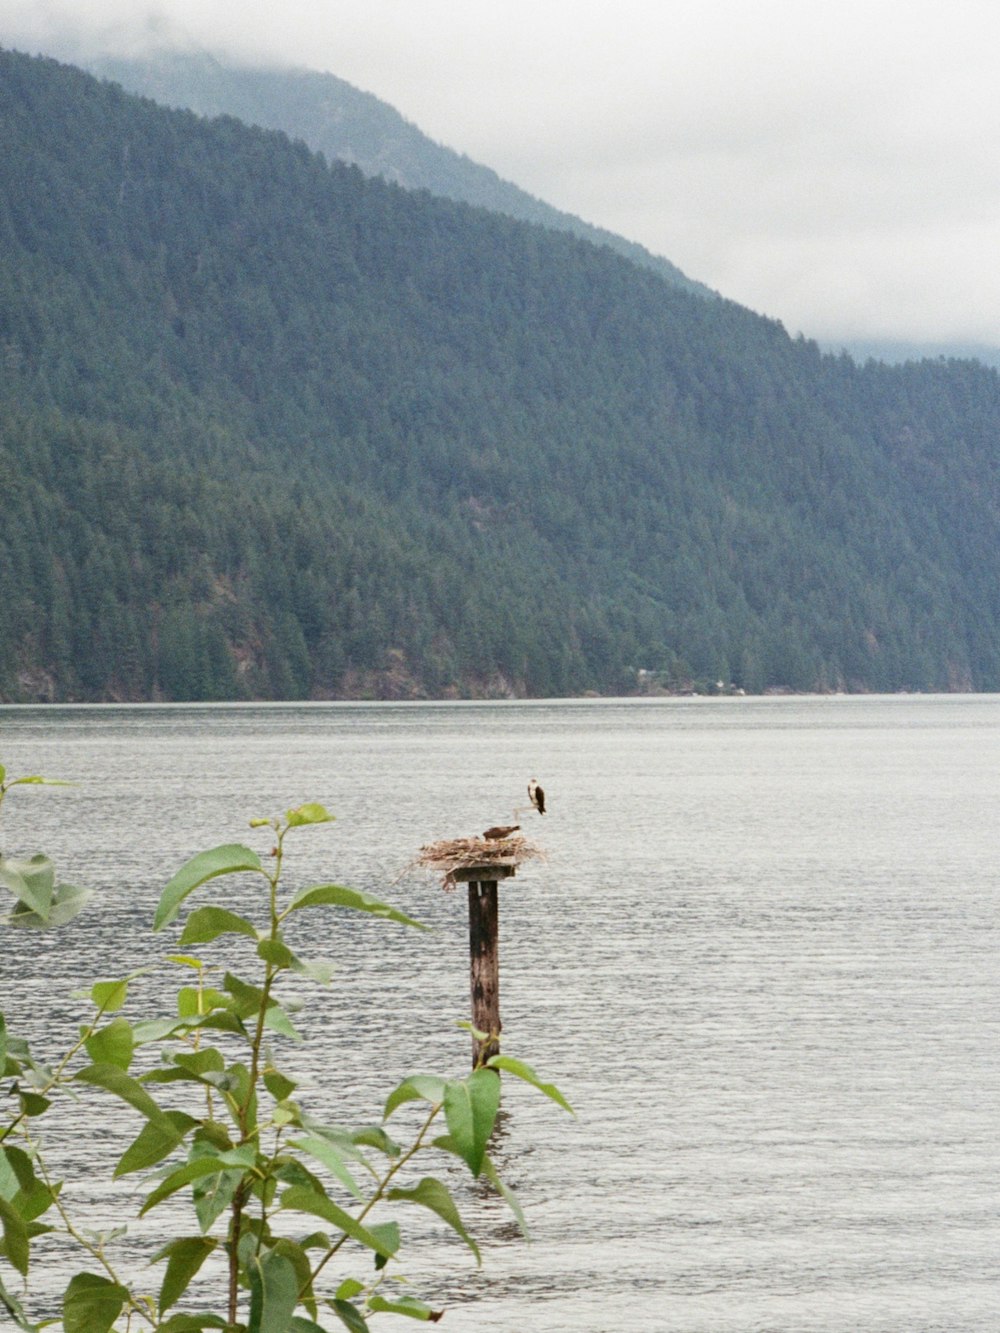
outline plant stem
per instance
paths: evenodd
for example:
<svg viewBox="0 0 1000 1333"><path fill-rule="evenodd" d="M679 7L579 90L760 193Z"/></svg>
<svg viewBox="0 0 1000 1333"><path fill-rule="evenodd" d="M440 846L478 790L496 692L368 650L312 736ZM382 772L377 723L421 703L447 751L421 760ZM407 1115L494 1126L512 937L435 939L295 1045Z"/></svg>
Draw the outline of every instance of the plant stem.
<svg viewBox="0 0 1000 1333"><path fill-rule="evenodd" d="M235 1325L237 1317L239 1279L239 1247L244 1199L242 1186L236 1193L231 1208L230 1246L229 1250L228 1303L227 1317L229 1324Z"/></svg>
<svg viewBox="0 0 1000 1333"><path fill-rule="evenodd" d="M49 1191L67 1234L102 1266L112 1282L126 1291L129 1319L134 1312L152 1327L156 1327L156 1319L144 1303L136 1298L127 1284L123 1281L105 1255L103 1245L94 1245L76 1229L69 1216L63 1203L59 1192L53 1184L37 1145L25 1130L24 1138L32 1148L37 1168Z"/></svg>
<svg viewBox="0 0 1000 1333"><path fill-rule="evenodd" d="M44 1097L62 1081L62 1076L70 1062L96 1030L97 1024L104 1012L102 1008L71 1048L67 1052L46 1081L38 1088L31 1089L36 1095ZM18 1128L28 1114L22 1109L0 1133L0 1145Z"/></svg>
<svg viewBox="0 0 1000 1333"><path fill-rule="evenodd" d="M444 1103L436 1103L432 1108L411 1147L394 1162L379 1182L372 1196L357 1215L355 1220L360 1223L384 1196L391 1181L396 1175L416 1154L424 1145L424 1141L433 1122L442 1109ZM307 1285L300 1289L300 1297L308 1287L314 1285L315 1281L327 1263L339 1250L348 1238L345 1232L339 1240L334 1243L312 1271Z"/></svg>
<svg viewBox="0 0 1000 1333"><path fill-rule="evenodd" d="M242 1143L251 1136L247 1122L250 1107L253 1101L260 1075L260 1058L266 1015L271 992L278 970L272 963L267 962L265 976L251 1051L251 1063L246 1097L237 1110ZM250 1182L244 1182L236 1191L231 1207L229 1267L228 1318L230 1324L235 1324L237 1316L239 1275L240 1271L239 1248L241 1239L243 1211L250 1191ZM271 923L270 940L276 940L279 933L277 894L282 862L284 829L278 828L274 852L275 862L273 874L266 876L269 883L269 904Z"/></svg>

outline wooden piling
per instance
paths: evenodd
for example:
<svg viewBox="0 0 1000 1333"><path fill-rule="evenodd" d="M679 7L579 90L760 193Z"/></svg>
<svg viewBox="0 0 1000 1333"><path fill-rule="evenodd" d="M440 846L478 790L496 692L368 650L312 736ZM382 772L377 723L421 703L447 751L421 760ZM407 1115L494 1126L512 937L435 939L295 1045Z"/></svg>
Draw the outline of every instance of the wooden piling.
<svg viewBox="0 0 1000 1333"><path fill-rule="evenodd" d="M498 880L515 875L516 866L493 865L468 867L452 872L456 881L468 883L470 960L471 1020L473 1028L486 1036L472 1038L472 1063L475 1068L500 1050L500 1034L502 1029L499 988L499 905Z"/></svg>
<svg viewBox="0 0 1000 1333"><path fill-rule="evenodd" d="M416 863L441 875L443 887L449 891L462 882L468 885L470 959L471 1020L473 1029L485 1035L472 1040L472 1064L477 1067L500 1051L501 1022L499 992L499 882L515 876L518 866L527 861L544 857L543 850L518 833L518 825L487 830L490 836L456 838L439 841L421 848Z"/></svg>

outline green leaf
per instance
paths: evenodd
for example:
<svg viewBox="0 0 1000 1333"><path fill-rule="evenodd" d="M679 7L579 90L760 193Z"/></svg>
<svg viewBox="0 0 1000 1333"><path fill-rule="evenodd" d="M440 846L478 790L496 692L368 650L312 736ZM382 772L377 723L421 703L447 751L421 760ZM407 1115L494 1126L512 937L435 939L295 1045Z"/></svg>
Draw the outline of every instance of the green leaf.
<svg viewBox="0 0 1000 1333"><path fill-rule="evenodd" d="M78 888L67 884L61 883L56 885L47 923L50 927L58 927L66 924L75 917L92 897L92 890Z"/></svg>
<svg viewBox="0 0 1000 1333"><path fill-rule="evenodd" d="M271 1159L270 1168L270 1179L276 1185L299 1185L304 1186L317 1193L323 1194L327 1192L322 1181L299 1158L286 1155L280 1155Z"/></svg>
<svg viewBox="0 0 1000 1333"><path fill-rule="evenodd" d="M27 1277L29 1262L29 1239L26 1221L17 1208L5 1199L0 1199L0 1222L2 1226L4 1241L4 1253L11 1264L22 1276Z"/></svg>
<svg viewBox="0 0 1000 1333"><path fill-rule="evenodd" d="M327 1303L351 1333L369 1333L369 1326L357 1307L345 1300L335 1299Z"/></svg>
<svg viewBox="0 0 1000 1333"><path fill-rule="evenodd" d="M175 1068L157 1067L141 1075L142 1084L166 1085L181 1082L193 1082L206 1083L205 1078L186 1069L174 1067Z"/></svg>
<svg viewBox="0 0 1000 1333"><path fill-rule="evenodd" d="M219 1152L209 1145L205 1145L200 1154L172 1171L147 1198L140 1211L139 1216L143 1215L181 1188L209 1176L224 1174L235 1169L241 1175L254 1166L256 1155L252 1144Z"/></svg>
<svg viewBox="0 0 1000 1333"><path fill-rule="evenodd" d="M13 1294L8 1291L0 1278L0 1306L12 1319L17 1328L24 1333L41 1333L42 1325L30 1323L20 1303Z"/></svg>
<svg viewBox="0 0 1000 1333"><path fill-rule="evenodd" d="M382 1241L386 1247L394 1254L398 1252L401 1242L401 1232L398 1223L393 1221L384 1223L371 1223L370 1228L372 1234ZM384 1268L387 1261L382 1255L376 1255L375 1263L376 1271Z"/></svg>
<svg viewBox="0 0 1000 1333"><path fill-rule="evenodd" d="M428 928L397 909L360 891L342 886L327 884L303 889L296 893L289 905L289 911L322 905L333 905L367 913L402 924L424 930Z"/></svg>
<svg viewBox="0 0 1000 1333"><path fill-rule="evenodd" d="M51 1227L36 1224L36 1219L43 1215L54 1203L61 1190L60 1184L52 1187L35 1177L30 1159L23 1153L23 1169L18 1169L21 1187L10 1201L11 1205L25 1224L29 1239L52 1229ZM10 1156L15 1156L19 1150L9 1149Z"/></svg>
<svg viewBox="0 0 1000 1333"><path fill-rule="evenodd" d="M465 1161L474 1175L479 1175L489 1138L492 1132L500 1100L500 1077L488 1069L477 1069L465 1080L448 1082L444 1091L444 1110L449 1132L458 1153Z"/></svg>
<svg viewBox="0 0 1000 1333"><path fill-rule="evenodd" d="M303 1129L313 1136L328 1142L347 1160L366 1164L365 1156L356 1145L355 1133L340 1127L323 1124L311 1117L303 1117ZM399 1150L393 1144L397 1156Z"/></svg>
<svg viewBox="0 0 1000 1333"><path fill-rule="evenodd" d="M236 1150L236 1146L232 1142L227 1126L218 1121L204 1120L196 1131L194 1137L198 1153L222 1153Z"/></svg>
<svg viewBox="0 0 1000 1333"><path fill-rule="evenodd" d="M265 962L276 968L287 969L293 967L295 956L282 939L267 938L259 941L257 948L257 955Z"/></svg>
<svg viewBox="0 0 1000 1333"><path fill-rule="evenodd" d="M53 890L51 902L45 914L40 914L31 908L23 901L19 901L11 913L6 919L9 925L21 928L49 928L62 926L74 918L90 898L92 891L76 888L66 884L57 884Z"/></svg>
<svg viewBox="0 0 1000 1333"><path fill-rule="evenodd" d="M280 1203L281 1208L305 1213L320 1217L353 1239L387 1258L391 1258L394 1251L388 1248L385 1242L322 1194L303 1186L292 1186L283 1193Z"/></svg>
<svg viewBox="0 0 1000 1333"><path fill-rule="evenodd" d="M181 904L191 892L209 880L218 876L247 871L263 872L262 864L257 854L245 846L235 844L220 846L198 854L192 858L176 873L163 890L154 919L154 930L158 931L171 922L177 915Z"/></svg>
<svg viewBox="0 0 1000 1333"><path fill-rule="evenodd" d="M25 1150L12 1144L0 1149L6 1168L5 1179L12 1187L11 1192L4 1191L0 1197L11 1199L19 1191L33 1187L38 1182L31 1157Z"/></svg>
<svg viewBox="0 0 1000 1333"><path fill-rule="evenodd" d="M301 1035L292 1023L284 1009L278 1003L271 1003L265 1012L264 1021L264 1028L276 1032L297 1042L302 1040Z"/></svg>
<svg viewBox="0 0 1000 1333"><path fill-rule="evenodd" d="M265 993L262 989L243 980L234 974L227 972L224 977L223 984L225 990L232 997L236 1011L241 1018L245 1019L258 1013L261 1006L265 1001Z"/></svg>
<svg viewBox="0 0 1000 1333"><path fill-rule="evenodd" d="M404 1296L392 1301L386 1299L376 1293L369 1301L369 1308L374 1313L392 1313L406 1316L426 1322L438 1322L443 1316L443 1311L434 1311L431 1307L415 1298Z"/></svg>
<svg viewBox="0 0 1000 1333"><path fill-rule="evenodd" d="M286 821L288 828L291 828L320 823L332 822L335 818L320 803L306 803L296 808L286 812Z"/></svg>
<svg viewBox="0 0 1000 1333"><path fill-rule="evenodd" d="M243 1064L235 1063L220 1073L207 1069L202 1076L204 1081L222 1092L235 1104L242 1105L250 1095L250 1077L249 1070Z"/></svg>
<svg viewBox="0 0 1000 1333"><path fill-rule="evenodd" d="M137 1081L118 1067L107 1063L95 1063L78 1072L74 1077L78 1081L103 1088L124 1100L151 1121L169 1126L170 1122L164 1112Z"/></svg>
<svg viewBox="0 0 1000 1333"><path fill-rule="evenodd" d="M210 1237L199 1236L178 1239L163 1247L150 1262L158 1262L167 1257L168 1263L160 1291L158 1307L161 1315L182 1296L210 1253L217 1247L218 1241Z"/></svg>
<svg viewBox="0 0 1000 1333"><path fill-rule="evenodd" d="M213 987L183 986L177 990L177 1005L179 1017L185 1019L199 1018L217 1009L230 1009L234 1007L229 996ZM256 1001L244 1006L247 1014L254 1013L257 1007Z"/></svg>
<svg viewBox="0 0 1000 1333"><path fill-rule="evenodd" d="M186 1025L190 1028L203 1027L236 1034L245 1038L250 1038L247 1030L241 1019L234 1012L219 1010L191 1021Z"/></svg>
<svg viewBox="0 0 1000 1333"><path fill-rule="evenodd" d="M131 1025L125 1018L119 1017L86 1039L85 1045L89 1058L96 1064L108 1064L127 1071L131 1061L135 1044Z"/></svg>
<svg viewBox="0 0 1000 1333"><path fill-rule="evenodd" d="M298 1301L298 1282L294 1266L288 1258L273 1250L260 1255L255 1255L249 1260L248 1269L251 1291L251 1297L248 1333L287 1333L288 1327Z"/></svg>
<svg viewBox="0 0 1000 1333"><path fill-rule="evenodd" d="M26 1062L30 1062L30 1051L29 1046L26 1040L8 1033L7 1040L8 1067L12 1060L22 1060Z"/></svg>
<svg viewBox="0 0 1000 1333"><path fill-rule="evenodd" d="M553 1084L542 1082L533 1069L523 1061L508 1056L494 1055L487 1060L486 1067L503 1071L509 1073L533 1086L570 1113L575 1114L571 1106Z"/></svg>
<svg viewBox="0 0 1000 1333"><path fill-rule="evenodd" d="M0 1198L9 1201L13 1199L21 1187L10 1156L10 1150L0 1146Z"/></svg>
<svg viewBox="0 0 1000 1333"><path fill-rule="evenodd" d="M274 1244L274 1250L290 1262L294 1270L298 1295L298 1303L303 1305L311 1315L317 1315L317 1306L312 1286L312 1264L306 1251L301 1245L287 1237L279 1237Z"/></svg>
<svg viewBox="0 0 1000 1333"><path fill-rule="evenodd" d="M302 1316L294 1316L288 1324L288 1333L325 1333L321 1326L313 1321Z"/></svg>
<svg viewBox="0 0 1000 1333"><path fill-rule="evenodd" d="M44 921L48 920L55 883L55 867L48 857L39 854L26 861L16 860L0 857L0 883L16 896L24 905Z"/></svg>
<svg viewBox="0 0 1000 1333"><path fill-rule="evenodd" d="M178 943L179 947L208 943L224 934L231 933L241 934L256 941L258 937L256 928L248 920L228 910L213 906L205 906L196 909L189 914Z"/></svg>
<svg viewBox="0 0 1000 1333"><path fill-rule="evenodd" d="M478 1246L465 1229L451 1194L441 1182L433 1178L427 1177L422 1180L413 1188L397 1188L390 1191L386 1197L391 1201L410 1202L424 1207L434 1212L452 1228L471 1249L478 1264L481 1260Z"/></svg>
<svg viewBox="0 0 1000 1333"><path fill-rule="evenodd" d="M51 1104L50 1100L40 1095L21 1088L18 1095L23 1113L29 1118L39 1116L45 1113Z"/></svg>
<svg viewBox="0 0 1000 1333"><path fill-rule="evenodd" d="M399 1157L401 1150L399 1146L379 1125L371 1125L362 1127L351 1134L352 1142L358 1145L367 1146L374 1148L391 1158Z"/></svg>
<svg viewBox="0 0 1000 1333"><path fill-rule="evenodd" d="M228 1208L244 1178L244 1172L237 1170L229 1170L196 1182L194 1188L194 1206L199 1225L204 1232L208 1232L219 1216Z"/></svg>
<svg viewBox="0 0 1000 1333"><path fill-rule="evenodd" d="M65 1333L108 1333L123 1308L128 1297L127 1289L100 1275L79 1272L71 1280L64 1294L63 1303L63 1321Z"/></svg>
<svg viewBox="0 0 1000 1333"><path fill-rule="evenodd" d="M124 1152L115 1167L114 1177L118 1178L135 1171L148 1169L164 1159L180 1145L186 1133L199 1122L181 1111L167 1111L163 1118L147 1122L131 1145Z"/></svg>
<svg viewBox="0 0 1000 1333"><path fill-rule="evenodd" d="M325 959L305 960L295 956L290 964L291 970L323 985L329 985L336 970L334 963L330 960Z"/></svg>
<svg viewBox="0 0 1000 1333"><path fill-rule="evenodd" d="M58 1191L58 1187L53 1190L35 1175L33 1162L26 1151L12 1145L0 1150L2 1157L2 1198L10 1203L22 1222L30 1224L51 1206ZM33 1234L29 1224L29 1233Z"/></svg>
<svg viewBox="0 0 1000 1333"><path fill-rule="evenodd" d="M218 1154L218 1160L228 1167L240 1167L246 1170L250 1170L257 1164L258 1158L257 1150L253 1142L247 1142L227 1148ZM210 1150L215 1151L214 1146Z"/></svg>
<svg viewBox="0 0 1000 1333"><path fill-rule="evenodd" d="M415 1100L423 1100L434 1104L443 1102L445 1093L446 1081L435 1076L413 1075L407 1078L392 1091L387 1099L383 1115L383 1120L388 1120L396 1109L407 1102Z"/></svg>
<svg viewBox="0 0 1000 1333"><path fill-rule="evenodd" d="M139 1216L143 1216L164 1200L186 1186L203 1177L220 1173L222 1169L216 1157L202 1157L187 1162L170 1173L148 1196L140 1209Z"/></svg>
<svg viewBox="0 0 1000 1333"><path fill-rule="evenodd" d="M297 1084L272 1067L263 1072L263 1081L268 1091L277 1102L285 1101L295 1089Z"/></svg>
<svg viewBox="0 0 1000 1333"><path fill-rule="evenodd" d="M121 1009L126 1001L128 990L128 978L97 982L91 987L90 997L94 1005L103 1012L111 1013Z"/></svg>
<svg viewBox="0 0 1000 1333"><path fill-rule="evenodd" d="M347 1278L340 1284L335 1293L335 1299L349 1300L354 1297L362 1293L365 1289L365 1284L357 1279L351 1278Z"/></svg>
<svg viewBox="0 0 1000 1333"><path fill-rule="evenodd" d="M289 1146L312 1157L324 1165L359 1201L363 1201L363 1194L350 1172L342 1155L334 1145L324 1138L309 1137L304 1139L291 1141Z"/></svg>
<svg viewBox="0 0 1000 1333"><path fill-rule="evenodd" d="M173 1057L174 1062L178 1067L191 1073L197 1077L207 1072L221 1072L225 1069L224 1057L220 1051L210 1046L196 1051L183 1051L176 1053Z"/></svg>
<svg viewBox="0 0 1000 1333"><path fill-rule="evenodd" d="M162 1041L167 1038L186 1028L188 1024L185 1019L152 1019L150 1020L138 1020L133 1026L133 1034L135 1045L139 1046Z"/></svg>
<svg viewBox="0 0 1000 1333"><path fill-rule="evenodd" d="M498 1192L504 1199L516 1219L519 1228L526 1241L531 1239L524 1214L517 1198L513 1191L501 1180L491 1159L486 1155L483 1165L483 1171Z"/></svg>

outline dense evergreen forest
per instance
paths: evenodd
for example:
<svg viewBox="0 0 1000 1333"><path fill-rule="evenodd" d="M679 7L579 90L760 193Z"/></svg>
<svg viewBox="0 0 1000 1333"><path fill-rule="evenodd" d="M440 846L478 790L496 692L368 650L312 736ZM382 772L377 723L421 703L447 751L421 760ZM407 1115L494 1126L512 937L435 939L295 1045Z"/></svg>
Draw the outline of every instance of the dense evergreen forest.
<svg viewBox="0 0 1000 1333"><path fill-rule="evenodd" d="M204 52L165 50L143 56L94 58L86 63L90 71L163 104L192 110L202 115L232 115L248 124L279 130L319 151L330 161L341 160L357 165L367 176L379 176L410 189L418 189L561 230L610 247L672 283L714 297L709 288L686 277L674 264L636 243L563 212L499 177L494 171L430 139L390 105L332 75L302 68L258 67L229 62Z"/></svg>
<svg viewBox="0 0 1000 1333"><path fill-rule="evenodd" d="M626 692L646 683L792 689L1000 689L1000 377L973 362L931 362L894 368L831 357L732 303L693 296L603 247L368 177L272 132L158 107L56 62L0 52L0 456L5 513L0 533L0 698L15 699L385 697Z"/></svg>

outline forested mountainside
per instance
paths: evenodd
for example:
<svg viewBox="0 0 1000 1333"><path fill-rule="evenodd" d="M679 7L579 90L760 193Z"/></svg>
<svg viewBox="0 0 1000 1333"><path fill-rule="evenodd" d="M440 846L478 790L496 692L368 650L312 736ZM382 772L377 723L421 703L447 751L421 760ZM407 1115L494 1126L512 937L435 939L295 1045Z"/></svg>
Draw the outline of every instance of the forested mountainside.
<svg viewBox="0 0 1000 1333"><path fill-rule="evenodd" d="M928 363L895 368L831 357L732 303L692 296L612 253L565 235L372 179L272 132L164 109L53 61L0 52L0 466L6 513L0 531L0 694L7 699L389 697L630 691L639 680L792 689L1000 689L1000 378L975 363Z"/></svg>
<svg viewBox="0 0 1000 1333"><path fill-rule="evenodd" d="M87 62L88 70L158 102L208 115L230 114L249 124L282 131L325 155L328 161L342 160L358 166L366 175L380 176L405 188L422 190L573 234L610 247L674 284L712 298L710 289L686 277L675 265L636 243L563 212L499 177L496 172L430 139L390 105L332 75L299 68L246 67L208 54L165 50L143 57L105 57Z"/></svg>

